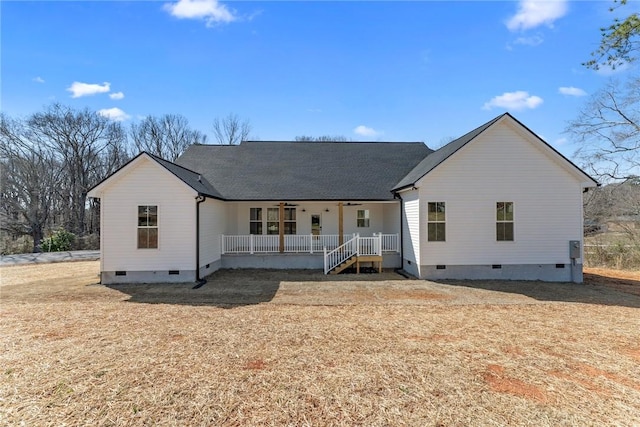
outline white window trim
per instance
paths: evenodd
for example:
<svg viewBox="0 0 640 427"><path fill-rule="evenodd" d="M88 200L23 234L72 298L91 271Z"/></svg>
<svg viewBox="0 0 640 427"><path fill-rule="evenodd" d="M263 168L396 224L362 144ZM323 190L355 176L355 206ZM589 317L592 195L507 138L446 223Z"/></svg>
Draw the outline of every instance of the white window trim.
<svg viewBox="0 0 640 427"><path fill-rule="evenodd" d="M265 220L266 218L266 208L259 206L250 206L249 209L249 233L247 234L252 234L251 231L251 224L254 223L261 223L262 227L262 233L254 235L264 235L266 230ZM251 217L251 210L253 209L261 209L261 213L262 219L260 220L252 220Z"/></svg>
<svg viewBox="0 0 640 427"><path fill-rule="evenodd" d="M135 220L134 246L137 251L159 251L161 247L160 231L161 227L161 207L159 203L155 202L151 202L147 203L137 203L135 206L134 216ZM138 224L138 208L141 206L156 206L157 210L157 219L158 239L158 244L156 248L138 248L138 229L141 228ZM149 228L148 226L143 228Z"/></svg>
<svg viewBox="0 0 640 427"><path fill-rule="evenodd" d="M516 221L515 200L510 199L505 200L498 200L494 203L493 207L494 211L494 219L493 223L494 229L494 240L496 243L503 244L516 243L516 229L515 225ZM513 220L509 221L505 220L501 221L498 221L497 216L497 203L512 203L513 207ZM497 240L497 223L513 223L513 240Z"/></svg>
<svg viewBox="0 0 640 427"><path fill-rule="evenodd" d="M448 229L447 225L448 221L448 200L440 200L434 201L428 200L425 207L427 224L426 231L425 229L426 235L426 239L427 243L446 243L448 236ZM429 221L428 215L429 213L429 203L444 203L445 207L445 217L444 221ZM428 229L429 223L445 223L445 240L429 240Z"/></svg>
<svg viewBox="0 0 640 427"><path fill-rule="evenodd" d="M356 212L356 228L370 228L371 226L371 216L370 209L357 209ZM368 225L364 226L362 226L358 225L358 221L361 219L368 221ZM358 216L358 212L360 211L364 211L366 216L363 218L359 218Z"/></svg>

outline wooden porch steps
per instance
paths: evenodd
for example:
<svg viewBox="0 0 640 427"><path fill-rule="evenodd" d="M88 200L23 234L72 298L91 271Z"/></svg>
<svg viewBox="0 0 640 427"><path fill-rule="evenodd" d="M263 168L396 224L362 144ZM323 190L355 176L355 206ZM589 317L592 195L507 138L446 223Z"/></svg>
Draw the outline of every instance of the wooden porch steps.
<svg viewBox="0 0 640 427"><path fill-rule="evenodd" d="M357 257L358 256L354 255L349 258L338 265L332 270L331 269L330 274L338 274L347 268L353 265L357 261Z"/></svg>
<svg viewBox="0 0 640 427"><path fill-rule="evenodd" d="M344 270L348 268L354 264L356 264L356 273L359 274L360 272L360 267L361 263L371 262L373 267L377 266L378 273L382 273L382 256L373 255L365 256L358 256L354 255L343 262L330 271L329 274L338 274Z"/></svg>

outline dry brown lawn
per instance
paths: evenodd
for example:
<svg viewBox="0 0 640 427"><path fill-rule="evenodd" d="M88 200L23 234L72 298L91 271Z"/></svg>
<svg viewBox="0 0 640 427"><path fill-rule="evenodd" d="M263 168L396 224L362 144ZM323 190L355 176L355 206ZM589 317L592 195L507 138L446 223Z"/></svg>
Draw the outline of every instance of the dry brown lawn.
<svg viewBox="0 0 640 427"><path fill-rule="evenodd" d="M105 287L97 284L97 261L1 268L0 365L0 425L163 425L420 426L635 426L640 425L640 296L602 285L589 276L586 285L488 282L430 282L405 279L394 274L326 277L316 272L222 271L213 275L205 286L194 291L189 285L136 285ZM640 288L640 280L623 277L630 289Z"/></svg>

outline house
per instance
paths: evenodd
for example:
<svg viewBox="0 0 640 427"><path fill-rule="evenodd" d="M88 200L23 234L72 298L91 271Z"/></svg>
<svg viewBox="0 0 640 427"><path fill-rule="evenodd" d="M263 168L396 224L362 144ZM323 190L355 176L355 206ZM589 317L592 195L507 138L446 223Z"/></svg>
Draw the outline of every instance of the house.
<svg viewBox="0 0 640 427"><path fill-rule="evenodd" d="M370 263L377 268L398 268L424 279L504 279L582 282L582 196L598 183L506 112L434 152L422 143L342 142L243 142L238 146L193 145L174 163L143 152L88 192L90 197L101 199L101 283L136 282L194 282L221 268L311 268L334 272L352 264Z"/></svg>

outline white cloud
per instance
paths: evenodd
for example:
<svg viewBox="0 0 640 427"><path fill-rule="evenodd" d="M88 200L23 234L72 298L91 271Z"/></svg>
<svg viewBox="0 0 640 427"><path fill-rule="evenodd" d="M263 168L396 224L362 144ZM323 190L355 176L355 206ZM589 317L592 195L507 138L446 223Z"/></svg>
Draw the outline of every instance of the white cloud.
<svg viewBox="0 0 640 427"><path fill-rule="evenodd" d="M162 7L173 16L180 19L198 19L205 20L208 26L218 23L228 23L239 19L235 16L234 11L230 10L224 5L220 4L218 0L180 0L176 3L167 3Z"/></svg>
<svg viewBox="0 0 640 427"><path fill-rule="evenodd" d="M516 14L509 19L506 23L507 28L511 31L525 30L537 27L544 24L552 26L554 21L564 16L568 10L567 0L544 0L540 1L534 0L521 0Z"/></svg>
<svg viewBox="0 0 640 427"><path fill-rule="evenodd" d="M110 91L110 83L104 82L102 85L98 84L91 84L79 82L73 82L67 90L72 93L72 98L76 98L93 95L100 93L106 93Z"/></svg>
<svg viewBox="0 0 640 427"><path fill-rule="evenodd" d="M563 138L560 138L555 141L555 145L565 145L567 142L567 138L561 137Z"/></svg>
<svg viewBox="0 0 640 427"><path fill-rule="evenodd" d="M544 39L539 35L534 35L536 36L524 37L519 37L512 43L516 44L530 46L537 46L543 43Z"/></svg>
<svg viewBox="0 0 640 427"><path fill-rule="evenodd" d="M45 83L45 80L39 76L36 77L32 79L34 82L41 83Z"/></svg>
<svg viewBox="0 0 640 427"><path fill-rule="evenodd" d="M525 91L516 91L514 92L505 92L504 94L494 97L488 102L484 104L483 109L488 110L492 109L494 107L498 107L510 110L534 109L543 103L543 99L534 95L529 95L529 93Z"/></svg>
<svg viewBox="0 0 640 427"><path fill-rule="evenodd" d="M560 87L558 90L560 94L579 97L581 96L585 96L588 94L582 89L578 88L570 86L571 87Z"/></svg>
<svg viewBox="0 0 640 427"><path fill-rule="evenodd" d="M120 121L129 120L130 116L120 109L116 107L108 109L100 109L97 113L102 116L110 119L114 121Z"/></svg>
<svg viewBox="0 0 640 427"><path fill-rule="evenodd" d="M370 137L374 137L380 135L381 132L379 132L372 128L363 125L359 125L352 131L355 133L361 136Z"/></svg>
<svg viewBox="0 0 640 427"><path fill-rule="evenodd" d="M125 97L123 92L116 92L109 94L110 99L116 100L120 100L124 98Z"/></svg>

